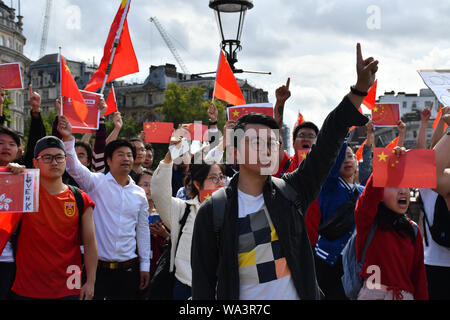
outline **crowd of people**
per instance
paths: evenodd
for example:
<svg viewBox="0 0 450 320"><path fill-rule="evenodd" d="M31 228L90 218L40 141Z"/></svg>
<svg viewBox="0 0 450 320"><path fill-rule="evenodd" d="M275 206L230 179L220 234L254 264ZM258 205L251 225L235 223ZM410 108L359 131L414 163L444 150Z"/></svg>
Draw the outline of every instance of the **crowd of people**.
<svg viewBox="0 0 450 320"><path fill-rule="evenodd" d="M309 121L298 124L292 131L294 155L289 157L279 132L283 125L284 106L290 97L289 80L275 91L274 117L251 112L234 121L228 121L219 140L205 144L201 150L192 155L188 152L173 160L170 148L183 144L183 128L174 131L165 157L158 163L153 163L154 151L142 132L139 137L118 138L123 123L119 111L113 114L114 129L108 135L105 124L106 102L101 100L99 127L93 136L86 133L80 141L74 138L70 122L60 114L60 99L56 100L57 116L53 124L51 136L47 137L40 110L40 96L29 87L31 121L26 148L22 136L5 126L1 107L6 91L0 87L0 164L13 174L21 174L28 168L40 169L39 211L34 213L0 212L0 227L13 226L10 237L0 243L0 299L31 300L37 299L90 300L158 299L181 300L298 300L349 300L343 284L343 251L351 238L355 236L357 261L361 263L360 276L362 283L357 300L403 300L450 299L450 140L450 130L444 131L445 124L450 124L450 107L442 106L442 115L428 147L425 131L432 112L427 108L422 111L416 148L435 150L437 180L435 189L419 189L417 201L421 204L422 216L415 221L409 212L411 192L410 188L378 187L373 185L372 158L375 145L373 122L358 110L374 81L379 62L372 57L363 59L360 45L356 44L356 82L335 109L330 112L320 127ZM349 144L353 126L366 126L367 137L360 162ZM401 158L407 150L403 147L406 125L400 120L398 124L399 139L393 151ZM212 102L208 112L211 133L217 131L218 108ZM163 262L172 279L162 284L169 288L163 293L159 280ZM201 193L206 190L217 190L210 198L203 200ZM307 149L307 156L302 160L298 151Z"/></svg>

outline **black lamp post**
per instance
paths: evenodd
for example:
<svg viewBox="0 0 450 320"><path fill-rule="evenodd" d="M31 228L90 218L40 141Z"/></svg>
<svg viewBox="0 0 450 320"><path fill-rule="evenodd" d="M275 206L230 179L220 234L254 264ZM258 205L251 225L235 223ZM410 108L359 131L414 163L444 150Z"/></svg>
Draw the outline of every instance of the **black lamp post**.
<svg viewBox="0 0 450 320"><path fill-rule="evenodd" d="M221 46L225 53L229 64L234 73L241 73L245 71L236 69L235 69L234 65L237 61L237 57L236 52L241 49L240 41L245 17L247 10L253 8L253 0L209 0L209 7L214 10L222 41Z"/></svg>

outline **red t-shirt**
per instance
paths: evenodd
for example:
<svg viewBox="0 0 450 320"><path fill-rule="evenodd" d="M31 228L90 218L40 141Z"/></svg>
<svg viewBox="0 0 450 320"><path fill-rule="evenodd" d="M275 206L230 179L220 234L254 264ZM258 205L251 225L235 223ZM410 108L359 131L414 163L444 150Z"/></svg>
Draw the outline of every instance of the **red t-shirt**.
<svg viewBox="0 0 450 320"><path fill-rule="evenodd" d="M69 277L73 276L73 271L68 271L69 266L77 266L81 269L81 258L79 232L79 214L74 196L69 188L57 195L50 195L41 185L39 195L39 212L35 213L24 214L18 239L16 260L17 268L16 276L12 291L20 296L45 299L53 299L80 294L80 289L70 289L68 285ZM89 207L94 207L94 203L86 193L81 191L84 201L84 211Z"/></svg>

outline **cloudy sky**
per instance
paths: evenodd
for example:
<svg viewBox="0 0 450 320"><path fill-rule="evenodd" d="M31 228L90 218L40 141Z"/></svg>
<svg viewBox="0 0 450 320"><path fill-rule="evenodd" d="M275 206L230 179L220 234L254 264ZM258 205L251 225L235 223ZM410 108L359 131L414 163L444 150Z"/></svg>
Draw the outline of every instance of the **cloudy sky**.
<svg viewBox="0 0 450 320"><path fill-rule="evenodd" d="M270 71L272 75L260 75L245 73L237 76L269 92L269 101L275 103L274 91L290 77L292 95L285 108L285 121L291 128L296 119L297 112L301 111L306 119L314 122L320 126L329 111L336 106L356 80L355 61L355 49L357 41L361 43L364 58L372 56L379 60L377 96L391 90L417 94L425 86L416 70L423 68L450 68L450 38L447 33L450 28L450 1L434 1L430 3L417 0L301 0L254 0L254 7L247 13L242 38L242 50L238 54L237 67L245 70ZM156 16L166 30L188 69L192 73L214 71L217 65L220 39L213 11L208 6L209 0L132 0L128 20L131 36L140 67L140 72L123 78L128 81L143 81L146 77L150 66L176 62L154 25L148 18ZM53 0L47 49L46 53L55 53L60 45L64 56L71 60L100 61L103 53L103 48L111 23L120 4L121 0ZM27 43L24 49L26 55L33 60L38 59L46 0L21 0L21 6ZM13 0L14 5L17 9L17 0Z"/></svg>

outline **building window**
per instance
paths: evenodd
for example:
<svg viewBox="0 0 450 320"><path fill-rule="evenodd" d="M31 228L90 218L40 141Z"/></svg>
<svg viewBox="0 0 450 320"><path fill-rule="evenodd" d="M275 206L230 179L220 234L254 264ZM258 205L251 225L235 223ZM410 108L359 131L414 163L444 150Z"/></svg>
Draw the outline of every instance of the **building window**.
<svg viewBox="0 0 450 320"><path fill-rule="evenodd" d="M407 108L407 102L405 101L403 101L402 106L403 108Z"/></svg>
<svg viewBox="0 0 450 320"><path fill-rule="evenodd" d="M0 44L1 46L5 46L5 39L3 35L0 37Z"/></svg>
<svg viewBox="0 0 450 320"><path fill-rule="evenodd" d="M148 104L151 105L153 104L152 94L148 94Z"/></svg>
<svg viewBox="0 0 450 320"><path fill-rule="evenodd" d="M132 102L131 100L132 107L135 107L136 105L136 97L132 97Z"/></svg>
<svg viewBox="0 0 450 320"><path fill-rule="evenodd" d="M413 137L416 138L417 138L417 131L413 131Z"/></svg>
<svg viewBox="0 0 450 320"><path fill-rule="evenodd" d="M416 110L417 108L417 101L413 101L412 104L412 110Z"/></svg>
<svg viewBox="0 0 450 320"><path fill-rule="evenodd" d="M8 42L7 40L8 46L10 48L12 48L12 42L10 38L8 38Z"/></svg>

